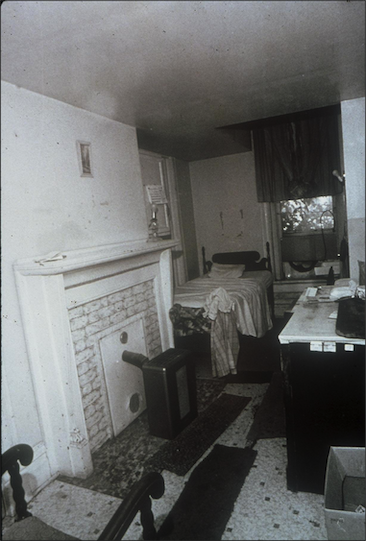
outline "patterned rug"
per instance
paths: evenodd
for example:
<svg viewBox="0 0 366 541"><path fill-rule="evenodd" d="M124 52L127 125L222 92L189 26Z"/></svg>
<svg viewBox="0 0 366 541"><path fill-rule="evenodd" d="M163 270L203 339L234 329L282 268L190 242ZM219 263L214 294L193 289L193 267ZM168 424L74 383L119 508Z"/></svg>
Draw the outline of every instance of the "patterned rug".
<svg viewBox="0 0 366 541"><path fill-rule="evenodd" d="M223 393L187 427L174 439L165 443L145 465L145 471L161 471L164 469L168 470L180 476L185 475L204 453L236 418L249 402L251 398L227 394Z"/></svg>
<svg viewBox="0 0 366 541"><path fill-rule="evenodd" d="M149 461L153 455L156 461L159 455L158 450L166 444L167 440L150 435L146 410L130 424L130 425L117 436L104 443L102 447L93 454L93 461L94 471L87 479L73 478L62 475L58 476L58 480L123 499L136 481L146 472L145 464L149 465ZM197 406L199 415L203 412L220 396L226 384L222 377L215 380L197 380ZM164 468L158 468L159 472Z"/></svg>

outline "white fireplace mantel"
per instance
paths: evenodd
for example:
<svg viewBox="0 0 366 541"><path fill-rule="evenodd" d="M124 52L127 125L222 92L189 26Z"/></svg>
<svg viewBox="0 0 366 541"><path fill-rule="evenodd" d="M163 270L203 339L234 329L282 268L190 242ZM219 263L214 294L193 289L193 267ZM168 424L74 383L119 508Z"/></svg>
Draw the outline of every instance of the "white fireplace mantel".
<svg viewBox="0 0 366 541"><path fill-rule="evenodd" d="M93 471L93 467L84 414L69 318L70 298L81 304L85 298L91 299L93 295L97 298L100 289L105 292L107 286L126 283L133 284L133 279L142 280L144 276L154 280L161 339L162 351L174 346L172 327L168 316L173 300L173 287L171 250L180 241L173 240L150 242L143 240L48 254L48 255L15 261L14 269L30 365L51 473L85 478Z"/></svg>
<svg viewBox="0 0 366 541"><path fill-rule="evenodd" d="M15 270L24 275L47 275L62 274L93 266L130 258L146 254L157 252L161 252L175 246L180 242L177 240L163 240L154 242L150 242L145 240L140 240L94 247L70 251L56 252L52 252L46 255L25 259L18 260L14 266Z"/></svg>

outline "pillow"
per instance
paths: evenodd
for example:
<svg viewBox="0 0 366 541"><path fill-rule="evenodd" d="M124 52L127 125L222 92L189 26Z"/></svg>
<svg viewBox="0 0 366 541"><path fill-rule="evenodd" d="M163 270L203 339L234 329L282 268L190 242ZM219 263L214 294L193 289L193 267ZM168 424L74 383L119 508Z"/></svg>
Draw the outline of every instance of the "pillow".
<svg viewBox="0 0 366 541"><path fill-rule="evenodd" d="M245 269L245 264L239 265L229 265L223 264L213 263L211 270L209 273L209 277L214 278L240 278Z"/></svg>

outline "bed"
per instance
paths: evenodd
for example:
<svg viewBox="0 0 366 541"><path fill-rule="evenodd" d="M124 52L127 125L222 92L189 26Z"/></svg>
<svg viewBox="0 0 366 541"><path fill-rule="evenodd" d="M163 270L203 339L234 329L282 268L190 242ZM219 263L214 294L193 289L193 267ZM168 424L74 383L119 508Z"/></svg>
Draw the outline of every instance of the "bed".
<svg viewBox="0 0 366 541"><path fill-rule="evenodd" d="M173 324L175 338L200 334L209 335L212 371L213 376L220 377L237 373L236 367L239 348L239 334L261 338L272 328L272 319L274 312L273 280L269 250L269 246L267 242L267 257L261 258L259 253L255 251L231 252L213 254L212 261L206 261L204 248L202 248L203 260L203 275L175 288L174 303L170 311L170 318Z"/></svg>

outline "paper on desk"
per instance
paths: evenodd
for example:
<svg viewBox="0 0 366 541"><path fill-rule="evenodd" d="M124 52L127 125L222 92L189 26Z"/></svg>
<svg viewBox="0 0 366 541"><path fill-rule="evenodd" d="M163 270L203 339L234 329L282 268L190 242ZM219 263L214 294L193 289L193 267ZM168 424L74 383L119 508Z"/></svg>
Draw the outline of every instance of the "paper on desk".
<svg viewBox="0 0 366 541"><path fill-rule="evenodd" d="M330 319L337 319L338 311L338 309L337 309L331 313L328 317Z"/></svg>
<svg viewBox="0 0 366 541"><path fill-rule="evenodd" d="M330 299L334 301L341 300L339 299L346 298L351 298L355 296L357 285L355 281L353 280L349 280L349 282L347 286L337 286L332 289L330 293Z"/></svg>
<svg viewBox="0 0 366 541"><path fill-rule="evenodd" d="M306 294L305 292L306 297L314 298L317 295L318 289L317 287L308 287L306 290Z"/></svg>

